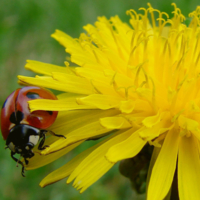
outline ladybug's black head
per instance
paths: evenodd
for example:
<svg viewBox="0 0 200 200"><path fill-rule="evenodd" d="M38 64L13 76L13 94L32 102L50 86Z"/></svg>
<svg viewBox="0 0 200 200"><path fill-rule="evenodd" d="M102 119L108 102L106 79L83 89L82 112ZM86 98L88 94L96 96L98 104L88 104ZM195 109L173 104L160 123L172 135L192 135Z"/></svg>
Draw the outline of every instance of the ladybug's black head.
<svg viewBox="0 0 200 200"><path fill-rule="evenodd" d="M31 158L35 155L34 154L32 150L36 144L37 145L39 141L38 150L44 150L47 146L48 145L44 145L45 140L45 136L46 132L49 132L47 130L39 129L29 125L25 124L16 124L10 131L6 141L6 145L11 151L11 157L18 163L22 165L22 174L24 177L24 164L21 160L14 157L15 154L20 154L24 159L26 166L28 163L28 162L27 158ZM65 136L56 134L54 132L50 131L51 134L58 137L64 137L65 139ZM42 140L39 142L40 138Z"/></svg>
<svg viewBox="0 0 200 200"><path fill-rule="evenodd" d="M17 162L21 164L23 168L22 170L22 174L23 176L24 165L21 161L13 156L15 154L20 154L24 159L26 164L28 164L28 162L27 158L30 158L34 156L34 154L32 150L33 148L38 142L40 138L40 129L24 124L20 124L15 126L10 130L10 132L6 141L6 145L11 151L11 157Z"/></svg>

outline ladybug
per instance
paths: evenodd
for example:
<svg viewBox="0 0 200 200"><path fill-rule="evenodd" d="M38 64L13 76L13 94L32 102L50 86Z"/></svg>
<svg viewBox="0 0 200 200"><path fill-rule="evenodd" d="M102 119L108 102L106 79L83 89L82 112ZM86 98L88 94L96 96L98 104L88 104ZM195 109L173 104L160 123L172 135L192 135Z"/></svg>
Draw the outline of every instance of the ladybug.
<svg viewBox="0 0 200 200"><path fill-rule="evenodd" d="M30 112L28 104L28 100L39 99L46 99L57 100L56 96L48 90L38 87L32 86L28 86L23 88L18 89L11 93L5 101L2 107L1 114L1 130L3 138L6 142L6 148L9 148L11 151L11 156L13 160L22 165L22 169L21 173L24 177L24 163L19 159L23 156L26 166L28 163L28 158L33 158L34 154L32 150L38 143L38 149L41 150L45 149L48 146L44 146L45 139L45 135L48 131L53 135L59 137L65 137L62 135L57 135L51 131L45 130L53 124L57 116L58 112L56 111L41 111L41 110ZM13 155L20 154L20 158L18 159Z"/></svg>

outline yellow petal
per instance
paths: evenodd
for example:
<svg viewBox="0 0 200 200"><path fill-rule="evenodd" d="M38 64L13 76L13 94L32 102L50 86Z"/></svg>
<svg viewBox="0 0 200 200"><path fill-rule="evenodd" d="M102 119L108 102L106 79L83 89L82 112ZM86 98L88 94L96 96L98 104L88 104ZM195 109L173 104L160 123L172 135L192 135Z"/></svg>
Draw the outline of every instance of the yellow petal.
<svg viewBox="0 0 200 200"><path fill-rule="evenodd" d="M75 110L86 109L95 109L95 107L85 105L81 105L77 104L76 98L72 98L68 99L54 100L43 99L39 99L28 101L29 105L29 107L31 111L32 112L36 110L40 110L57 111Z"/></svg>
<svg viewBox="0 0 200 200"><path fill-rule="evenodd" d="M195 120L185 117L182 115L180 115L178 119L179 126L183 129L191 131L200 141L200 134L199 123Z"/></svg>
<svg viewBox="0 0 200 200"><path fill-rule="evenodd" d="M180 137L177 131L173 129L168 132L164 141L162 148L154 165L153 168L151 175L150 180L148 187L148 191L147 198L149 200L157 200L164 199L171 187L176 167L177 157L178 153L179 141Z"/></svg>
<svg viewBox="0 0 200 200"><path fill-rule="evenodd" d="M74 120L70 124L66 123L66 116L64 115L58 119L52 127L52 129L58 134L66 135L66 139L62 138L59 139L48 147L43 151L42 150L42 154L48 154L56 151L76 142L96 137L106 133L110 132L110 129L107 129L102 126L99 121L99 118L101 118L101 116L106 116L104 115L110 116L117 115L115 114L119 112L115 110L102 111L98 111L98 112L94 110L93 113L91 110L88 115L84 115L78 119L72 119ZM68 129L68 127L72 127L70 126L74 125L73 128ZM58 123L62 123L63 120L63 126ZM54 128L55 125L58 128ZM88 114L83 112L79 112L82 113Z"/></svg>
<svg viewBox="0 0 200 200"><path fill-rule="evenodd" d="M189 118L185 117L182 115L180 115L178 119L179 126L184 129L186 129L190 131L194 131L192 130L196 131L198 129L199 125L200 124L196 121Z"/></svg>
<svg viewBox="0 0 200 200"><path fill-rule="evenodd" d="M121 98L107 95L93 94L91 95L89 95L89 96L77 99L78 103L90 106L95 106L97 108L104 110L112 108L118 107L120 102Z"/></svg>
<svg viewBox="0 0 200 200"><path fill-rule="evenodd" d="M197 143L197 139L192 135L191 137L182 137L180 141L180 146L178 158L178 181L179 195L181 200L195 200L199 199L200 195L199 185L200 175L200 163L198 147Z"/></svg>
<svg viewBox="0 0 200 200"><path fill-rule="evenodd" d="M120 108L119 108L122 112L123 113L130 113L134 110L135 106L135 101L134 101L130 99L126 101L121 101L120 104Z"/></svg>
<svg viewBox="0 0 200 200"><path fill-rule="evenodd" d="M88 155L96 148L100 145L100 143L86 150L79 154L67 163L61 167L49 174L40 182L40 186L43 187L47 186L48 185L56 182L64 178L65 178L70 175L73 171ZM50 155L52 155L51 153Z"/></svg>
<svg viewBox="0 0 200 200"><path fill-rule="evenodd" d="M51 76L52 74L52 72L71 73L73 73L68 69L70 68L58 66L57 65L49 64L37 61L31 60L27 60L27 65L26 63L25 68L34 72L37 73Z"/></svg>
<svg viewBox="0 0 200 200"><path fill-rule="evenodd" d="M153 94L152 90L151 90L147 88L143 88L139 87L141 88L137 88L136 92L137 92L139 96L149 101L150 102L152 102L152 98Z"/></svg>
<svg viewBox="0 0 200 200"><path fill-rule="evenodd" d="M77 67L75 70L78 75L86 78L90 80L90 79L101 82L106 84L110 84L110 80L111 82L110 78L105 75L102 70L91 69L89 68Z"/></svg>
<svg viewBox="0 0 200 200"><path fill-rule="evenodd" d="M56 160L69 152L82 143L83 141L79 142L78 142L67 147L63 149L52 154L50 154L46 156L40 154L38 149L38 154L36 149L35 154L29 161L29 163L26 167L26 170L30 170L38 168L48 164Z"/></svg>
<svg viewBox="0 0 200 200"><path fill-rule="evenodd" d="M134 110L135 111L140 111L151 112L152 110L152 109L148 102L147 101L139 100L141 99L133 100L130 99L126 101L121 101L120 106L120 108L118 109L120 109L122 113L130 113Z"/></svg>
<svg viewBox="0 0 200 200"><path fill-rule="evenodd" d="M72 173L69 178L68 177L67 183L69 183L75 179L74 183L73 184L77 189L81 189L81 193L85 190L92 184L96 181L110 169L114 164L115 163L110 163L105 157L106 152L109 148L113 144L125 136L122 136L122 131L117 131L115 134L100 143L100 145L85 158Z"/></svg>
<svg viewBox="0 0 200 200"><path fill-rule="evenodd" d="M58 41L64 46L66 47L66 51L71 54L71 61L81 66L92 68L101 69L101 65L98 62L98 58L97 58L95 53L93 53L99 50L96 46L96 51L94 51L95 46L89 45L87 40L90 38L84 33L81 34L79 39L80 43L75 39L64 33L58 30L56 30L56 32L51 36L54 38ZM99 60L101 58L100 56Z"/></svg>
<svg viewBox="0 0 200 200"><path fill-rule="evenodd" d="M134 157L136 155L137 155L144 146L146 143L146 141L142 140L139 135L138 132L139 130L137 131L133 128L126 131L125 132L121 134L124 135L124 139L122 136L122 139L117 143L111 147L109 149L107 153L106 152L106 157L109 161L114 163L121 160Z"/></svg>
<svg viewBox="0 0 200 200"><path fill-rule="evenodd" d="M117 92L115 88L110 86L110 83L109 85L105 84L105 82L103 83L99 81L93 80L91 80L91 83L97 92L97 93L107 95L119 97L121 97L118 91Z"/></svg>
<svg viewBox="0 0 200 200"><path fill-rule="evenodd" d="M123 56L128 56L128 52L130 52L130 49L128 44L130 44L127 42L131 40L131 34L126 34L130 31L130 27L127 24L122 22L118 16L113 16L115 17L111 17L111 20L114 25L115 23L115 25L117 28L118 37L117 37L119 42L121 46L121 50L123 48L126 53L123 54Z"/></svg>
<svg viewBox="0 0 200 200"><path fill-rule="evenodd" d="M115 88L111 87L111 85L112 77L107 77L102 71L93 69L86 68L80 67L76 67L76 74L77 74L82 77L84 77L91 81L91 83L95 89L98 93L108 95L118 96L120 95L116 92Z"/></svg>
<svg viewBox="0 0 200 200"><path fill-rule="evenodd" d="M127 90L129 86L131 88L132 86L132 89L135 87L132 79L127 76L123 74L117 73L118 71L108 69L104 69L103 71L105 75L111 79L113 81L111 82L112 84L115 83L117 87L117 88L122 87L127 88ZM119 63L118 65L120 66ZM130 93L129 95L131 95Z"/></svg>
<svg viewBox="0 0 200 200"><path fill-rule="evenodd" d="M20 84L27 85L27 84L34 85L36 86L49 88L61 91L76 93L83 94L92 94L94 90L94 89L90 83L84 80L83 79L83 78L73 76L73 75L68 74L64 74L60 75L59 73L52 73L54 74L54 78L47 76L36 76L35 78L22 76L18 76L19 82ZM57 79L61 81L54 80ZM65 79L66 77L66 81Z"/></svg>
<svg viewBox="0 0 200 200"><path fill-rule="evenodd" d="M168 130L172 129L174 125L170 120L170 116L168 112L166 113L164 113L163 116L162 120L159 121L161 122L157 122L157 117L153 118L151 122L151 118L150 116L150 120L146 120L146 124L149 126L152 126L149 124L153 123L157 123L155 125L150 128L145 128L141 129L141 132L140 130L139 134L143 139L147 140L151 140L157 137ZM148 121L148 125L147 123Z"/></svg>
<svg viewBox="0 0 200 200"><path fill-rule="evenodd" d="M161 121L161 115L159 111L157 114L157 115L152 116L148 117L145 118L142 122L146 127L151 128L153 127L151 126L153 126L159 122Z"/></svg>
<svg viewBox="0 0 200 200"><path fill-rule="evenodd" d="M98 92L99 93L107 95L110 95L119 96L119 95L113 87L111 87L111 82L112 78L111 77L107 77L102 71L88 68L78 67L76 69L75 67L76 73L76 74L82 77L84 77L91 81L91 83Z"/></svg>
<svg viewBox="0 0 200 200"><path fill-rule="evenodd" d="M59 30L57 30L50 36L52 37L58 41L65 47L67 47L67 45L71 44L71 43L75 45L76 44L78 43L76 40L67 34Z"/></svg>
<svg viewBox="0 0 200 200"><path fill-rule="evenodd" d="M69 111L65 111L59 112L56 120L53 124L49 129L54 131L55 133L60 134L65 134L66 137L73 137L73 131L91 123L100 121L99 120L99 118L106 116L114 116L118 114L119 112L115 110L112 109L104 111L100 110L93 110L89 109L91 110L81 110ZM91 134L93 133L89 133L87 134ZM84 137L83 135L81 138Z"/></svg>
<svg viewBox="0 0 200 200"><path fill-rule="evenodd" d="M59 82L63 83L68 89L68 91L74 93L87 94L94 93L94 89L90 82L86 79L81 77L76 76L72 74L66 74L58 72L53 72L52 75L53 78Z"/></svg>
<svg viewBox="0 0 200 200"><path fill-rule="evenodd" d="M100 125L99 121L97 121L76 129L76 130L73 131L69 133L68 134L66 139L62 138L59 139L44 150L43 149L42 154L46 154L44 155L58 151L61 149L62 149L69 145L78 141L84 140L89 138L93 138L93 137L101 135L110 131L110 130L105 128Z"/></svg>
<svg viewBox="0 0 200 200"><path fill-rule="evenodd" d="M108 129L123 129L132 127L132 126L125 117L120 117L120 116L118 117L111 117L101 118L100 121L101 125Z"/></svg>

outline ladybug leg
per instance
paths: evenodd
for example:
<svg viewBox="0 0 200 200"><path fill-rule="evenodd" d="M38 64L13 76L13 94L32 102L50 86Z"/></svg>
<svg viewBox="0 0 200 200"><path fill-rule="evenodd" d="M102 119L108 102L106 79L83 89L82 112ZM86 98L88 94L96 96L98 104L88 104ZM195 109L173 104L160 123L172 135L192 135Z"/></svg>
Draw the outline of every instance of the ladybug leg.
<svg viewBox="0 0 200 200"><path fill-rule="evenodd" d="M66 139L67 138L63 135L56 134L52 131L48 130L49 133L54 136L58 137L62 137Z"/></svg>
<svg viewBox="0 0 200 200"><path fill-rule="evenodd" d="M41 130L40 135L41 140L38 146L39 151L40 150L44 150L47 146L48 148L48 145L43 146L45 141L46 135L44 134L48 131L44 130Z"/></svg>
<svg viewBox="0 0 200 200"><path fill-rule="evenodd" d="M24 164L22 167L21 174L24 178L25 177L24 166Z"/></svg>
<svg viewBox="0 0 200 200"><path fill-rule="evenodd" d="M27 166L29 162L26 158L25 161L25 162Z"/></svg>
<svg viewBox="0 0 200 200"><path fill-rule="evenodd" d="M48 132L52 135L58 137L64 137L65 139L67 138L63 135L56 134L52 131L46 130L41 130L40 132L40 136L41 140L38 146L39 151L40 150L44 150L46 147L50 147L47 145L43 146L46 138L46 133Z"/></svg>
<svg viewBox="0 0 200 200"><path fill-rule="evenodd" d="M12 152L11 150L11 156L14 161L22 165L22 169L21 173L23 177L25 177L24 172L25 174L24 169L24 164L18 159L14 157L15 152Z"/></svg>
<svg viewBox="0 0 200 200"><path fill-rule="evenodd" d="M24 160L26 164L27 166L29 162L25 157Z"/></svg>

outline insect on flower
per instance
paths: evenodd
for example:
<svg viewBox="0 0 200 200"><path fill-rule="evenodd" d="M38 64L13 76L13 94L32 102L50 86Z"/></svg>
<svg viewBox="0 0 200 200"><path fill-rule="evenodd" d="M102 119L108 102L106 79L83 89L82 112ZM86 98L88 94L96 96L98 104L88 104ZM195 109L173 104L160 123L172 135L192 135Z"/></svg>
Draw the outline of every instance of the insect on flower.
<svg viewBox="0 0 200 200"><path fill-rule="evenodd" d="M6 148L9 148L11 151L11 157L18 163L22 165L22 169L21 173L24 177L24 163L20 159L22 156L26 165L30 162L27 159L34 157L33 149L38 143L38 149L41 150L45 149L47 146L44 145L46 133L48 132L53 135L59 137L65 137L62 135L58 135L53 132L45 129L51 126L54 122L57 116L58 112L56 111L38 111L30 112L28 104L28 101L34 99L46 99L57 100L56 96L51 92L45 89L33 86L25 87L24 88L18 89L11 93L5 101L2 108L1 113L1 130L3 138L6 142ZM20 154L20 158L18 159L13 155Z"/></svg>
<svg viewBox="0 0 200 200"><path fill-rule="evenodd" d="M70 54L71 64L65 61L65 66L60 66L29 60L24 68L39 74L34 77L18 76L20 84L51 88L60 92L57 100L40 99L29 102L31 113L40 110L47 112L51 110L60 111L57 119L50 129L58 134L64 134L68 139L51 137L44 142L50 146L30 159L26 169L30 170L38 168L56 160L92 138L103 138L98 143L82 152L61 167L49 174L41 181L40 186L44 187L68 177L67 183L73 182L73 186L82 193L95 182L99 179L118 162L129 159L136 160L138 164L142 164L139 168L145 167L141 161L140 156L146 154L145 149L151 148L153 152L146 160L151 162L148 167L147 189L146 193L147 200L158 200L165 199L172 194L173 185L178 185L178 194L181 200L195 200L200 198L199 182L200 178L200 63L200 6L187 16L192 20L186 26L185 17L173 2L174 11L171 19L168 14L155 9L148 2L148 8L140 8L141 14L132 9L126 12L130 17L129 24L122 22L117 15L108 19L104 16L98 18L94 25L88 23L84 28L87 33L82 33L78 39L72 37L57 29L51 36L66 48L66 52ZM134 173L124 173L135 183ZM135 165L128 165L130 172L135 172ZM18 118L18 113L13 110ZM22 156L28 158L28 154ZM10 148L12 143L8 142ZM35 144L39 141L38 137Z"/></svg>

